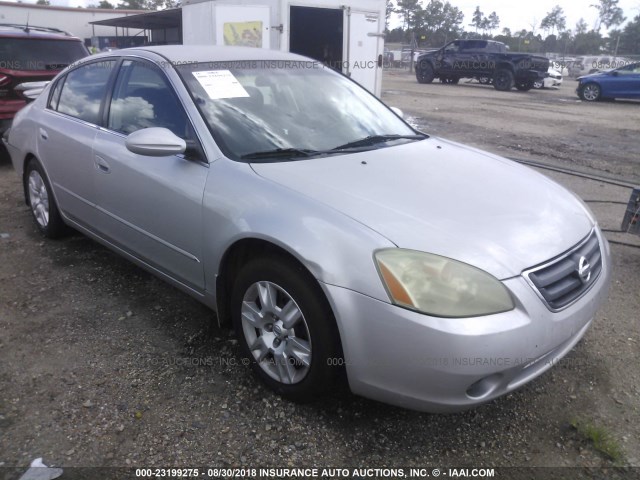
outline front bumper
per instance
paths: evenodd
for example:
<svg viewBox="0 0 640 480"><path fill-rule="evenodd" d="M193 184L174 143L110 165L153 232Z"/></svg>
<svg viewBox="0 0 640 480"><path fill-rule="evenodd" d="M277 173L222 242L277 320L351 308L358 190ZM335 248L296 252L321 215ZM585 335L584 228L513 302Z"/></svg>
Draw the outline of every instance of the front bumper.
<svg viewBox="0 0 640 480"><path fill-rule="evenodd" d="M547 88L557 86L561 86L563 82L563 78L557 79L552 77L548 77L544 79L544 84L545 88Z"/></svg>
<svg viewBox="0 0 640 480"><path fill-rule="evenodd" d="M531 81L542 80L547 77L547 72L540 72L536 70L521 70L516 72L516 81Z"/></svg>
<svg viewBox="0 0 640 480"><path fill-rule="evenodd" d="M324 285L336 316L341 336L347 373L351 390L359 395L402 407L433 412L447 412L461 410L486 402L516 389L546 371L568 353L586 332L597 310L607 297L610 281L609 244L601 237L603 268L596 284L576 302L564 310L554 313L547 309L534 291L521 275L503 282L515 297L516 308L510 312L482 317L458 319L436 318L404 309L340 287Z"/></svg>

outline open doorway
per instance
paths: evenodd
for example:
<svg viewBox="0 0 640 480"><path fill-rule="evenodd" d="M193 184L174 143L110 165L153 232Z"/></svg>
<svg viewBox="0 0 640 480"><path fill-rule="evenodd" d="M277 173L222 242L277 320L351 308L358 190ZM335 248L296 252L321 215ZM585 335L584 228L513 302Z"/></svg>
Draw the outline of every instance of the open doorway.
<svg viewBox="0 0 640 480"><path fill-rule="evenodd" d="M310 57L326 64L342 72L343 34L343 19L344 13L342 9L317 8L313 7L290 6L290 43L289 50L294 53Z"/></svg>

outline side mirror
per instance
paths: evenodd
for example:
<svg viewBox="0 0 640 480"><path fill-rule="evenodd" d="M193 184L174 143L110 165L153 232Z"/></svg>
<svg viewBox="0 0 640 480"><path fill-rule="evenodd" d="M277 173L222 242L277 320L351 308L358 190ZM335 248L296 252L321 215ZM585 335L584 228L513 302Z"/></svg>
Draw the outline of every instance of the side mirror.
<svg viewBox="0 0 640 480"><path fill-rule="evenodd" d="M404 115L402 110L396 107L390 107L390 108L395 114L401 118L404 118Z"/></svg>
<svg viewBox="0 0 640 480"><path fill-rule="evenodd" d="M611 75L614 76L618 76L619 74L619 72L615 70L611 72Z"/></svg>
<svg viewBox="0 0 640 480"><path fill-rule="evenodd" d="M182 139L166 128L153 127L139 130L134 132L127 136L125 143L126 148L133 153L148 156L160 157L180 154L185 152L186 148L186 142Z"/></svg>

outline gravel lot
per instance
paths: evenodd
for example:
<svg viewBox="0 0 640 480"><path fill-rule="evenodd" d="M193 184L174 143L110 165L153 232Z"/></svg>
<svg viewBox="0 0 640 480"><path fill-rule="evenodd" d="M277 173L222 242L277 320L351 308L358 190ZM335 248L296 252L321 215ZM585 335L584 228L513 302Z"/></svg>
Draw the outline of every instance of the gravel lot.
<svg viewBox="0 0 640 480"><path fill-rule="evenodd" d="M265 390L240 362L234 333L217 327L211 311L78 233L58 242L41 239L23 199L21 187L10 164L0 164L0 235L0 267L0 468L0 478L15 479L36 456L55 466L216 467L367 467L400 466L463 467L564 466L593 467L640 466L640 294L640 237L608 231L609 239L630 245L613 244L614 280L609 301L582 342L559 365L519 391L468 412L448 415L430 415L395 408L337 391L311 405L293 405ZM592 105L577 101L571 79L560 90L503 93L479 84L420 85L406 72L386 72L382 95L389 104L400 107L423 130L509 156L536 160L640 182L637 140L640 131L640 103L619 101ZM618 230L630 190L602 182L544 171L588 200L605 229ZM636 477L636 470L608 470L607 478ZM590 440L596 432L611 440L604 448Z"/></svg>

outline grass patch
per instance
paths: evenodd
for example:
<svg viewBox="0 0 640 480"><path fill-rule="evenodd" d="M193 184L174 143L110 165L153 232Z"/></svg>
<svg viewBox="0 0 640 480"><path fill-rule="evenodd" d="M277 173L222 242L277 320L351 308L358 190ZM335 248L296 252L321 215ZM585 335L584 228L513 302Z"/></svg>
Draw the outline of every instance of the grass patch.
<svg viewBox="0 0 640 480"><path fill-rule="evenodd" d="M595 425L591 422L583 419L572 419L570 425L585 439L591 442L596 450L615 462L619 462L623 457L623 450L615 439L605 428Z"/></svg>

